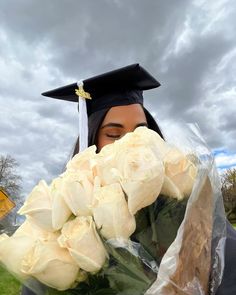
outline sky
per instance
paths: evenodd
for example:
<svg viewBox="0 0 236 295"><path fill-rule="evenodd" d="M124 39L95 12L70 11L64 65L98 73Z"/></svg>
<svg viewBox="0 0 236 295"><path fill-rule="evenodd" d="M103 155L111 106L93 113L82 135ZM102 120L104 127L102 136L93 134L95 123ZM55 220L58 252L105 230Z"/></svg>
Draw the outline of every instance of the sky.
<svg viewBox="0 0 236 295"><path fill-rule="evenodd" d="M219 172L236 165L236 2L232 0L149 0L145 1L141 0L52 0L48 1L24 0L19 1L1 0L0 5L0 155L9 154L19 162L18 172L22 177L23 194L27 195L41 178L50 181L62 172L71 155L78 132L78 116L76 104L48 98L41 96L42 92L68 84L111 70L134 63L139 63L151 73L163 85L157 89L145 92L145 105L155 117L163 132L173 130L179 121L197 124L203 137L214 155Z"/></svg>

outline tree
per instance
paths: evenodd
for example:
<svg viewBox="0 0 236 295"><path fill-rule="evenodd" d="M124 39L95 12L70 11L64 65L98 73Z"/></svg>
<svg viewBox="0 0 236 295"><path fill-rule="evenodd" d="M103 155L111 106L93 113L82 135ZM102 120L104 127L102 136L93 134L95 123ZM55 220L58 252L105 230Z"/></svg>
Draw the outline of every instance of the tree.
<svg viewBox="0 0 236 295"><path fill-rule="evenodd" d="M5 156L0 155L0 188L1 188L13 199L17 198L19 196L21 189L20 183L21 181L21 177L16 173L16 169L19 165L15 159L9 155Z"/></svg>
<svg viewBox="0 0 236 295"><path fill-rule="evenodd" d="M225 208L226 213L227 217L230 221L235 223L236 221L236 170L234 167L233 169L229 169L225 171L225 172L222 176L222 192Z"/></svg>
<svg viewBox="0 0 236 295"><path fill-rule="evenodd" d="M7 215L3 218L0 218L0 235L2 231L3 232L10 234L12 234L18 226L16 220L17 215L16 214L17 211L22 202L21 191L21 177L17 174L16 170L19 165L15 159L9 155L6 156L0 155L0 189L2 190L16 203L16 207Z"/></svg>

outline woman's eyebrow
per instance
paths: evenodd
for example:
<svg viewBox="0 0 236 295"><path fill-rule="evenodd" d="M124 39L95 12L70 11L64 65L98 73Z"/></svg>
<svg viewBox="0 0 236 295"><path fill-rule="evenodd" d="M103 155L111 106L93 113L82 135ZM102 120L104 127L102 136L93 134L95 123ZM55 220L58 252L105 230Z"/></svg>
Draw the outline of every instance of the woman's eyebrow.
<svg viewBox="0 0 236 295"><path fill-rule="evenodd" d="M109 122L111 123L108 123L101 127L101 129L108 127L124 128L125 127L121 124L119 123L115 123ZM143 126L148 127L148 126L147 122L140 122L142 123L138 123L135 127L135 128Z"/></svg>
<svg viewBox="0 0 236 295"><path fill-rule="evenodd" d="M141 122L143 123L139 123L136 125L136 129L138 127L145 126L143 127L148 127L148 123L146 122Z"/></svg>
<svg viewBox="0 0 236 295"><path fill-rule="evenodd" d="M123 128L125 127L121 124L117 123L108 123L104 125L100 128L102 129L108 127L114 127Z"/></svg>

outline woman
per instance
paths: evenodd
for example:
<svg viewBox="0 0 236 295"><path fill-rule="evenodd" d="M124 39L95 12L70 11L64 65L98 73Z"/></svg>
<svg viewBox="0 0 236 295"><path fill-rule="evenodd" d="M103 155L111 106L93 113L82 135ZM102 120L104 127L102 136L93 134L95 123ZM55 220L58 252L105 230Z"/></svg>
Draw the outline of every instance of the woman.
<svg viewBox="0 0 236 295"><path fill-rule="evenodd" d="M76 143L73 155L90 145L96 145L99 152L103 146L111 143L125 135L127 132L131 132L140 126L146 126L155 131L163 138L163 136L157 124L149 112L143 106L143 98L142 91L158 87L160 86L159 82L138 64L134 64L127 67L110 72L85 80L81 83L76 83L44 93L42 95L60 99L79 102L80 119L80 134ZM219 295L236 294L236 272L234 269L235 261L233 265L228 258L232 258L236 260L236 255L233 256L233 246L236 250L236 235L229 224L227 226L229 235L226 244L226 266L223 281L217 293ZM27 295L31 295L30 291L24 288L22 294ZM83 137L87 137L88 141L83 142Z"/></svg>

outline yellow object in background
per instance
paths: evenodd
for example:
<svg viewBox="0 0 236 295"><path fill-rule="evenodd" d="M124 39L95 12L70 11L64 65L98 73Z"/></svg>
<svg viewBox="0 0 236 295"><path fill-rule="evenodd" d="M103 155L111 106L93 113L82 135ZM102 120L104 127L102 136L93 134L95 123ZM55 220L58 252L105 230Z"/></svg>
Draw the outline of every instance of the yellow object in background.
<svg viewBox="0 0 236 295"><path fill-rule="evenodd" d="M0 220L6 216L16 205L15 204L8 196L4 191L0 190Z"/></svg>

